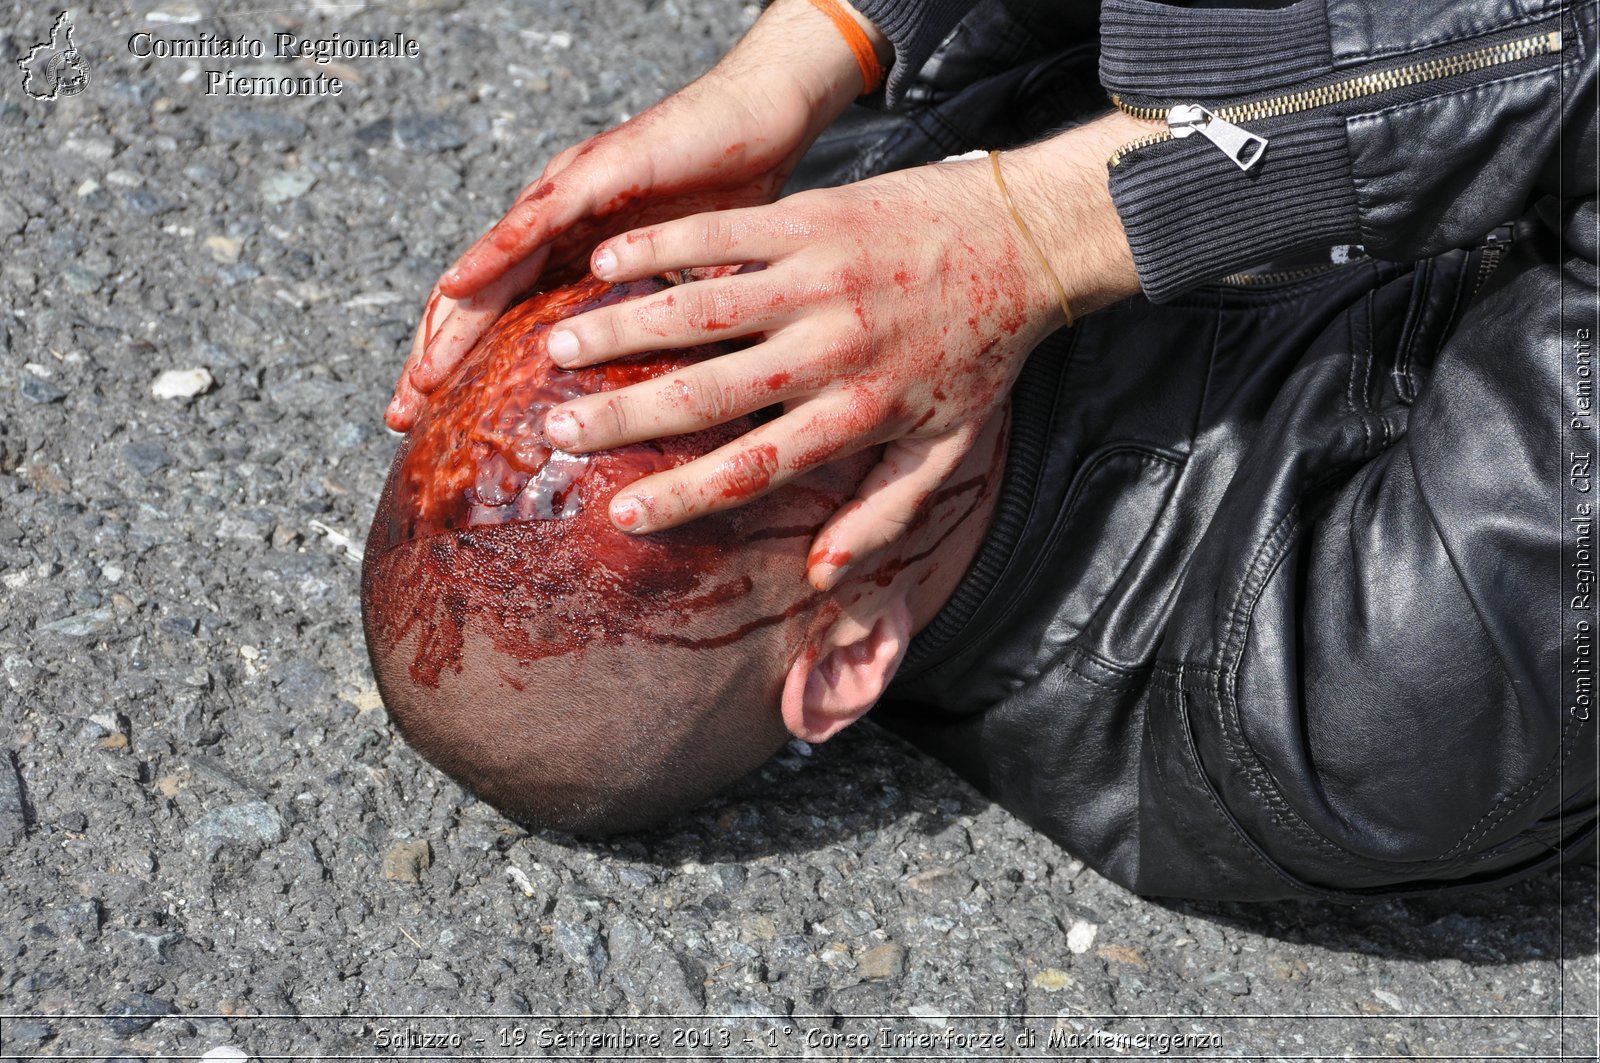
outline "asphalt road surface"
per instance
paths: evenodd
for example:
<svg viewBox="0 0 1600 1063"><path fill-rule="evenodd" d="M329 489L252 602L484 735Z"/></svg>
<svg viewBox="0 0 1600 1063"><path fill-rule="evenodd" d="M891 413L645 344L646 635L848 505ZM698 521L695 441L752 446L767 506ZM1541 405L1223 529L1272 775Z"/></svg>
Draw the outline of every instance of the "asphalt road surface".
<svg viewBox="0 0 1600 1063"><path fill-rule="evenodd" d="M382 713L360 639L356 558L394 443L379 421L423 296L439 270L558 149L636 112L713 62L757 12L732 0L442 0L344 5L90 0L70 10L79 61L55 101L29 99L14 62L51 35L54 7L8 0L0 30L0 179L0 1013L0 1057L541 1055L837 1058L1458 1056L1552 1058L1594 1051L1595 869L1574 866L1486 896L1363 906L1156 904L1114 887L923 757L869 727L815 750L792 748L725 798L650 835L594 844L524 832L466 795L406 749ZM318 38L410 36L418 55L316 63L272 58L277 33ZM264 56L133 56L138 32L263 43ZM339 77L342 94L278 98L226 94L250 78Z"/></svg>

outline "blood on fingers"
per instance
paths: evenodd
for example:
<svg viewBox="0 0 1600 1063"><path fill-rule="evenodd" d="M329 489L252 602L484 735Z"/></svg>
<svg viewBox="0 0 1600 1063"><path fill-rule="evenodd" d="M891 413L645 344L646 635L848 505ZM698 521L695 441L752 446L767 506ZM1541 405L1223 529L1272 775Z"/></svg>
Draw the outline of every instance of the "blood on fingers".
<svg viewBox="0 0 1600 1063"><path fill-rule="evenodd" d="M434 316L440 302L443 297L441 292L436 289L430 296L426 310L424 330L424 348L429 345L437 334L434 325Z"/></svg>
<svg viewBox="0 0 1600 1063"><path fill-rule="evenodd" d="M767 490L780 465L777 448L771 443L761 443L736 452L714 470L709 480L711 488L724 498L742 502L752 498Z"/></svg>
<svg viewBox="0 0 1600 1063"><path fill-rule="evenodd" d="M586 391L618 389L678 370L725 347L651 355L577 371L553 370L541 339L556 319L629 295L658 290L660 281L613 287L590 282L535 298L509 310L447 379L438 399L429 404L397 456L368 541L364 613L373 652L403 651L412 681L436 688L445 672L462 672L469 630L487 640L512 674L534 661L632 637L663 645L712 648L818 606L814 593L730 630L717 624L719 609L753 592L750 578L727 573L731 544L813 536L836 504L843 485L794 484L744 508L650 535L623 535L613 526L607 502L644 475L667 472L718 446L733 443L751 425L732 425L656 442L626 446L589 458L552 451L539 431L552 406ZM777 467L776 449L769 446L726 467L723 488L745 497L767 488ZM696 494L674 483L680 502Z"/></svg>
<svg viewBox="0 0 1600 1063"><path fill-rule="evenodd" d="M848 565L854 558L853 552L849 550L832 550L824 548L813 551L808 557L807 562L808 569L821 565L827 565L836 569L841 569Z"/></svg>

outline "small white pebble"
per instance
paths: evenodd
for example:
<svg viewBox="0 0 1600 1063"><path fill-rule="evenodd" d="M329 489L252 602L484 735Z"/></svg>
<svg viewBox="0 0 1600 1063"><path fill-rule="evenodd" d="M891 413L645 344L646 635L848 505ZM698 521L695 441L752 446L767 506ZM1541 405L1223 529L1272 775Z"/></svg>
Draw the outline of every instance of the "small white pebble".
<svg viewBox="0 0 1600 1063"><path fill-rule="evenodd" d="M837 969L854 969L857 965L857 961L850 955L849 950L840 943L835 942L824 946L818 955L821 962L830 967Z"/></svg>
<svg viewBox="0 0 1600 1063"><path fill-rule="evenodd" d="M1098 929L1096 925L1081 920L1073 923L1067 933L1067 944L1070 951L1075 954L1082 954L1087 952L1093 945Z"/></svg>
<svg viewBox="0 0 1600 1063"><path fill-rule="evenodd" d="M153 10L147 13L144 19L148 22L158 24L180 24L198 21L201 16L199 11L191 7L180 5L171 11Z"/></svg>
<svg viewBox="0 0 1600 1063"><path fill-rule="evenodd" d="M151 392L154 397L162 399L191 398L204 393L214 385L214 379L209 371L202 367L181 370L167 370L160 374L152 384Z"/></svg>
<svg viewBox="0 0 1600 1063"><path fill-rule="evenodd" d="M205 1052L200 1058L203 1061L212 1061L212 1063L246 1063L251 1057L242 1049L229 1045L222 1045Z"/></svg>
<svg viewBox="0 0 1600 1063"><path fill-rule="evenodd" d="M221 235L213 235L206 238L204 245L207 251L213 259L222 264L232 264L238 262L242 245L241 241Z"/></svg>
<svg viewBox="0 0 1600 1063"><path fill-rule="evenodd" d="M1379 1001L1395 1011L1403 1013L1408 1010L1405 1001L1394 993L1381 989L1374 989L1373 994Z"/></svg>
<svg viewBox="0 0 1600 1063"><path fill-rule="evenodd" d="M312 520L307 523L311 529L326 537L332 545L345 551L346 556L357 562L361 562L364 557L364 550L347 535L317 520Z"/></svg>
<svg viewBox="0 0 1600 1063"><path fill-rule="evenodd" d="M536 895L536 891L527 874L521 868L513 866L507 869L508 876L525 896L531 898Z"/></svg>

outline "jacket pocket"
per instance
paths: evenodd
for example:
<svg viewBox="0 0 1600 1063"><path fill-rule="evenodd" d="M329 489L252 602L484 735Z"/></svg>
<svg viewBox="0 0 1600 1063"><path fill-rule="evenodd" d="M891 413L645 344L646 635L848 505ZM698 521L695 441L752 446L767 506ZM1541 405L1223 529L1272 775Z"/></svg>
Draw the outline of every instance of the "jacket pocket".
<svg viewBox="0 0 1600 1063"><path fill-rule="evenodd" d="M1113 666L1137 666L1151 658L1165 604L1176 581L1175 567L1154 562L1168 538L1157 533L1186 461L1181 453L1143 443L1126 441L1107 444L1091 454L1081 466L1028 582L1056 588L1058 606L1041 633L1041 661L1051 662L1070 651L1085 652Z"/></svg>

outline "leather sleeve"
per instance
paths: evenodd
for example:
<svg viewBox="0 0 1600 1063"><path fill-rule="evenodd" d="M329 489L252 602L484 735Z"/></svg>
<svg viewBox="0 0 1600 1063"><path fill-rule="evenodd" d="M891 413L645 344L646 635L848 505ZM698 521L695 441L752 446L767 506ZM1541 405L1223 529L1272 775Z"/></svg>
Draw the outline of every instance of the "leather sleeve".
<svg viewBox="0 0 1600 1063"><path fill-rule="evenodd" d="M1244 171L1201 134L1129 151L1111 166L1111 186L1147 296L1159 302L1201 283L1299 251L1339 244L1362 244L1372 256L1405 262L1474 243L1492 229L1520 215L1537 195L1550 191L1564 133L1570 143L1594 122L1589 89L1596 75L1596 3L1543 0L1427 0L1399 5L1365 0L1307 0L1273 11L1192 9L1143 0L1108 0L1102 10L1102 80L1113 95L1163 113L1173 103L1197 103L1217 111L1247 102L1292 101L1267 116L1238 123L1269 141L1258 162ZM1500 48L1533 48L1528 56L1455 73L1463 55L1491 55ZM1350 98L1343 85L1377 74L1382 91ZM1328 89L1325 103L1295 110L1302 93Z"/></svg>

